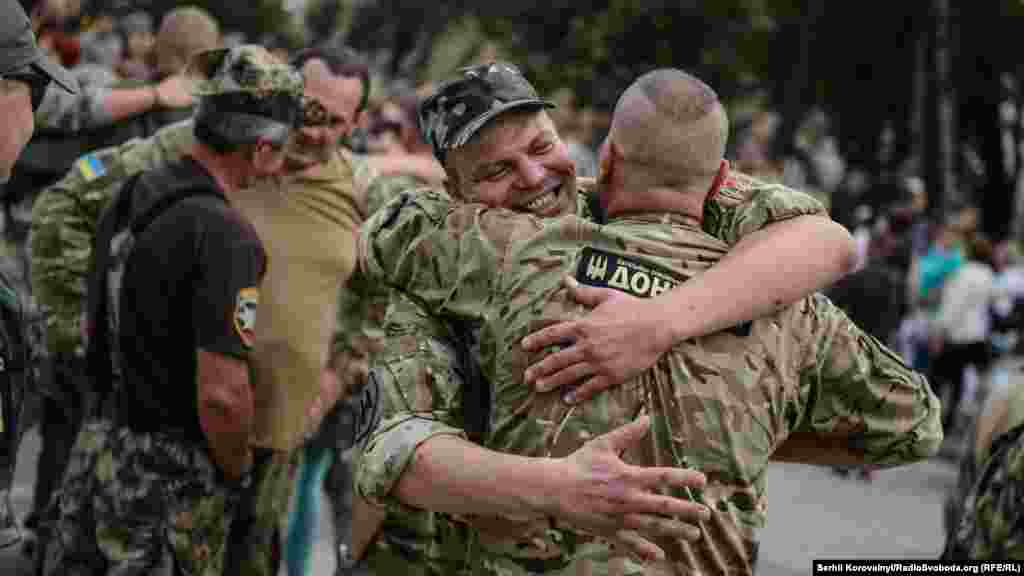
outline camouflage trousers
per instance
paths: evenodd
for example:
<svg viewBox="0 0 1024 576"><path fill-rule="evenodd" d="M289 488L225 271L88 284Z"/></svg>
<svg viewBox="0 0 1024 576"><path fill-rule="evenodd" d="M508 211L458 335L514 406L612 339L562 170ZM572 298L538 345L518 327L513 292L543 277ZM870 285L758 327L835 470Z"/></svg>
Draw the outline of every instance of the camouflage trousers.
<svg viewBox="0 0 1024 576"><path fill-rule="evenodd" d="M296 467L301 451L287 452L256 448L254 452L254 466L251 486L240 497L231 534L225 574L243 574L247 576L277 576L281 561L281 541L294 483L292 472Z"/></svg>
<svg viewBox="0 0 1024 576"><path fill-rule="evenodd" d="M83 427L72 450L61 491L56 500L59 510L51 559L47 563L46 574L66 576L107 574L122 576L140 575L161 576L220 576L223 572L227 538L237 499L237 490L221 481L217 470L203 449L163 434L139 433L101 421L89 421Z"/></svg>

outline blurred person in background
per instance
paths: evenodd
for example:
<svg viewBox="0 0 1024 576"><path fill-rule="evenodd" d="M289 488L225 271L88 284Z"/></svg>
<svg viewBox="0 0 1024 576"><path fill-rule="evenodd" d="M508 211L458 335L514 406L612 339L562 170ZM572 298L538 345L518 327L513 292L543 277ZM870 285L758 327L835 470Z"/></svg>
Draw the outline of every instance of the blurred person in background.
<svg viewBox="0 0 1024 576"><path fill-rule="evenodd" d="M191 106L193 102L185 82L173 73L184 68L183 62L161 62L157 53L156 71L157 84L122 86L94 86L82 91L78 97L63 96L58 92L47 93L47 99L36 115L37 125L66 133L75 133L84 129L109 125L139 114L163 108L178 108ZM109 69L120 79L119 69L124 51L124 43L116 28L116 22L106 13L95 20L91 28L79 36L82 50L90 49L94 61ZM192 53L196 50L183 50L184 44L173 42L161 51L160 36L180 36L184 27L178 26L164 32L163 27L168 21L165 15L154 49L158 53L172 51ZM201 38L210 36L211 26L193 19L185 23L196 26L185 33L191 38ZM206 43L198 42L197 47L205 47ZM214 28L219 43L219 29ZM180 7L172 12L181 10L186 7ZM180 61L181 56L173 56Z"/></svg>
<svg viewBox="0 0 1024 576"><path fill-rule="evenodd" d="M937 385L944 383L946 402L944 402L943 424L945 435L950 436L956 429L962 400L965 395L964 379L966 367L971 366L982 376L987 369L991 359L990 341L992 321L991 315L998 296L992 267L993 257L992 243L982 236L975 234L966 242L966 260L941 288L941 298L934 324L935 336L939 343L932 351L937 353L932 371Z"/></svg>
<svg viewBox="0 0 1024 576"><path fill-rule="evenodd" d="M873 212L870 206L865 204L861 204L854 210L852 232L855 244L857 263L854 271L859 271L867 265L869 257L869 249L872 239L872 230Z"/></svg>
<svg viewBox="0 0 1024 576"><path fill-rule="evenodd" d="M380 176L404 176L410 179L407 187L412 188L427 185L438 185L444 182L446 176L443 168L436 160L429 145L422 138L417 124L416 113L418 98L414 92L404 92L395 97L382 102L370 116L367 134L367 160Z"/></svg>
<svg viewBox="0 0 1024 576"><path fill-rule="evenodd" d="M131 80L150 81L154 78L153 56L155 41L153 18L147 13L143 12L134 12L124 17L119 23L118 27L124 41L125 50L122 60L118 66L118 71L123 78Z"/></svg>
<svg viewBox="0 0 1024 576"><path fill-rule="evenodd" d="M593 116L577 107L575 94L568 88L562 88L554 93L550 99L558 106L550 114L574 164L578 176L590 178L597 176L597 155L589 144L589 132L591 128L586 121Z"/></svg>

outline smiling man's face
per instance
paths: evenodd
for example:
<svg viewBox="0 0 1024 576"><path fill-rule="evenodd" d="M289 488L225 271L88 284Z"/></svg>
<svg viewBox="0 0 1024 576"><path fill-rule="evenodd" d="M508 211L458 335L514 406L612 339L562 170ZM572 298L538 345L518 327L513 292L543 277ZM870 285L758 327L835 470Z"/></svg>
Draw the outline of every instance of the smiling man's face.
<svg viewBox="0 0 1024 576"><path fill-rule="evenodd" d="M576 180L575 167L548 114L542 110L515 111L502 113L483 128L464 146L449 152L447 162L450 176L454 172L454 194L462 199L534 214L543 217L554 217L574 211L576 204Z"/></svg>

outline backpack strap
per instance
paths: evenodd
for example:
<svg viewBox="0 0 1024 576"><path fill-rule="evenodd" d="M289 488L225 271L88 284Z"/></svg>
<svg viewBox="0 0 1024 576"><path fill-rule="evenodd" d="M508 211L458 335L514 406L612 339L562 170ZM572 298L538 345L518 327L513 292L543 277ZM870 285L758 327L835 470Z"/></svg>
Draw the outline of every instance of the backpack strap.
<svg viewBox="0 0 1024 576"><path fill-rule="evenodd" d="M165 212L180 202L195 196L210 196L224 200L220 194L205 187L182 188L160 197L139 214L135 209L135 188L142 173L139 173L125 183L109 210L101 220L94 247L93 265L90 270L89 287L89 320L90 328L88 365L98 396L97 407L103 407L117 390L121 375L121 359L119 346L120 300L124 269L134 249L135 241L144 230Z"/></svg>

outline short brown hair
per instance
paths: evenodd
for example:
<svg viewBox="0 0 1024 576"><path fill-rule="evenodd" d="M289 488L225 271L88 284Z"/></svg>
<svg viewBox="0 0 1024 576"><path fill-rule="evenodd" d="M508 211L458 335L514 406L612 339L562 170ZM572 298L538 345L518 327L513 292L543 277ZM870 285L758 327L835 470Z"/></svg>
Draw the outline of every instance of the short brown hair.
<svg viewBox="0 0 1024 576"><path fill-rule="evenodd" d="M192 56L196 53L217 48L221 42L220 26L215 18L206 11L195 6L186 6L177 8L166 14L163 19L155 40L154 51L157 62L157 68L160 74L165 75L174 74L184 69Z"/></svg>
<svg viewBox="0 0 1024 576"><path fill-rule="evenodd" d="M612 122L613 139L623 150L624 160L635 165L652 177L659 179L666 185L685 186L716 173L724 156L728 132L728 119L716 93L701 80L683 71L674 69L660 69L645 74L636 80L623 94L616 106Z"/></svg>

